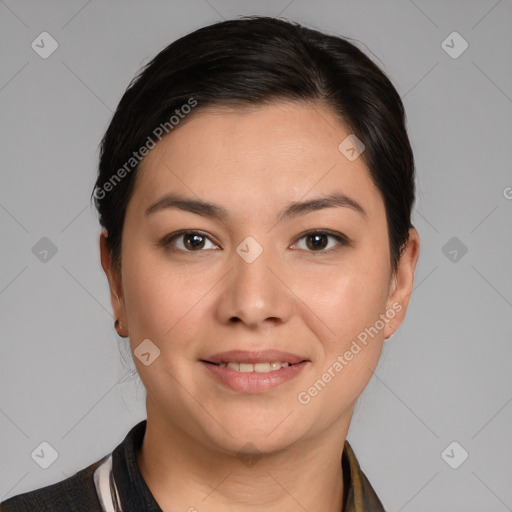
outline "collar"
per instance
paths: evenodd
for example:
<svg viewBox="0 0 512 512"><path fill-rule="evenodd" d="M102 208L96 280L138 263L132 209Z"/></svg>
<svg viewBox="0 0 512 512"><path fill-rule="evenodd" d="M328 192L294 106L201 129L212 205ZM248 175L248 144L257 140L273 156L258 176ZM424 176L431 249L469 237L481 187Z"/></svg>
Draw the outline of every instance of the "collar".
<svg viewBox="0 0 512 512"><path fill-rule="evenodd" d="M142 420L131 429L123 440L95 471L94 480L99 498L103 508L104 512L139 512L143 510L147 512L162 512L142 476L137 463L136 454L141 447L146 428L147 420ZM381 502L360 467L356 457L349 443L345 441L341 462L343 471L344 487L343 512L385 512Z"/></svg>

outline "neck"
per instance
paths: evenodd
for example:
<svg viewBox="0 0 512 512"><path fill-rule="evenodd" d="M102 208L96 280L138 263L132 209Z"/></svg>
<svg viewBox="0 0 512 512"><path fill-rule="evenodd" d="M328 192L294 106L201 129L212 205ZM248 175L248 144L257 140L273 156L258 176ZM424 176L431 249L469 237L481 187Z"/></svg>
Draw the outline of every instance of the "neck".
<svg viewBox="0 0 512 512"><path fill-rule="evenodd" d="M142 446L137 455L138 464L142 475L155 499L164 512L179 510L194 512L206 512L219 510L240 512L244 511L295 512L302 509L311 512L330 510L342 510L343 494L343 479L341 461L343 446L348 429L349 419L344 429L337 425L336 434L299 442L276 453L245 456L227 453L209 447L195 439L152 416L148 408L148 421Z"/></svg>

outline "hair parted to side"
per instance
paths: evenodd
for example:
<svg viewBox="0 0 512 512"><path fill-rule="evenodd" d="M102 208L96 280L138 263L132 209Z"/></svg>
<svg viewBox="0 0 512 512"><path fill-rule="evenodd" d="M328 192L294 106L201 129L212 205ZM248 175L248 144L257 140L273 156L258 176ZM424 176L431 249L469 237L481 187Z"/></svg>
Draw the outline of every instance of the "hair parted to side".
<svg viewBox="0 0 512 512"><path fill-rule="evenodd" d="M219 106L239 107L272 103L282 100L324 104L331 108L346 128L365 144L365 150L361 155L376 186L381 192L386 210L392 269L396 268L403 248L407 242L415 196L414 179L414 159L405 124L406 120L401 98L387 76L360 50L344 38L325 34L287 20L258 16L248 16L213 24L190 33L170 44L142 69L129 85L101 142L99 170L93 194L101 225L108 231L108 242L116 265L121 266L121 240L126 209L133 190L139 164L147 148L180 124L180 120L206 107Z"/></svg>

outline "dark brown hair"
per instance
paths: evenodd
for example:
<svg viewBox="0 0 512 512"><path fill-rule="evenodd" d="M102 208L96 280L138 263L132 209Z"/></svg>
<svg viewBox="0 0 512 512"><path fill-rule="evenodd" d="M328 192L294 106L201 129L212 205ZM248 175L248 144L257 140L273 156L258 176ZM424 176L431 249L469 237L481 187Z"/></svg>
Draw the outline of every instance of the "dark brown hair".
<svg viewBox="0 0 512 512"><path fill-rule="evenodd" d="M345 38L325 34L286 20L268 17L249 16L221 22L199 29L173 42L149 62L130 83L120 102L101 143L99 171L93 194L101 225L108 231L108 240L115 262L120 265L121 238L126 208L134 187L137 169L145 149L155 144L155 139L172 132L184 116L206 107L256 105L283 100L322 102L330 107L365 146L362 156L373 181L382 194L387 216L391 264L395 268L408 237L414 200L414 158L405 125L405 112L399 95L388 78L363 52Z"/></svg>

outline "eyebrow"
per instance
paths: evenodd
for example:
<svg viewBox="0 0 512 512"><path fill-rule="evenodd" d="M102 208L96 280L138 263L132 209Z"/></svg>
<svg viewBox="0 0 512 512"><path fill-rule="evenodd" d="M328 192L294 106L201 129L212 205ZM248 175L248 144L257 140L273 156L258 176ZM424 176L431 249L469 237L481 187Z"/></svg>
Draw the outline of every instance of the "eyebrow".
<svg viewBox="0 0 512 512"><path fill-rule="evenodd" d="M190 199L174 193L168 193L159 199L145 210L145 214L148 215L169 208L176 208L202 216L215 218L225 222L229 217L228 211L222 207L218 205L200 200ZM323 209L337 207L345 207L354 210L366 218L367 214L361 205L355 200L340 192L336 192L329 195L301 202L292 202L285 209L279 213L277 218L278 222L282 222L291 218L311 212Z"/></svg>

